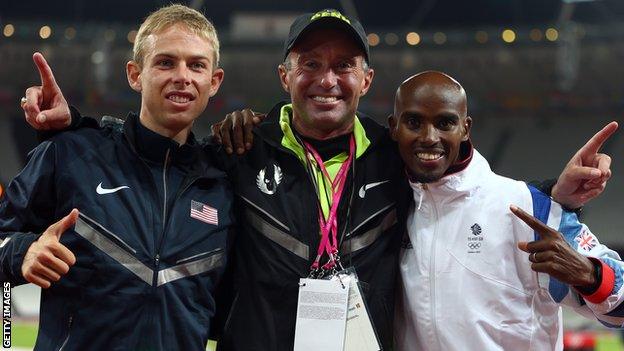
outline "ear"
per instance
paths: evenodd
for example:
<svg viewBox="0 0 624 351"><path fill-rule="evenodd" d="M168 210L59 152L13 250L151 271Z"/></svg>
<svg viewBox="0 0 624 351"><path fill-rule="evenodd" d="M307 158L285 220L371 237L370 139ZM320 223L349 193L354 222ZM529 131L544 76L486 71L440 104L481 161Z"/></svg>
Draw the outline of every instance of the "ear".
<svg viewBox="0 0 624 351"><path fill-rule="evenodd" d="M126 65L126 71L128 82L131 88L137 92L141 93L142 89L141 79L141 69L138 64L134 61L128 61Z"/></svg>
<svg viewBox="0 0 624 351"><path fill-rule="evenodd" d="M224 76L224 70L220 68L216 68L213 72L212 74L211 81L211 86L209 96L212 97L217 93L223 80Z"/></svg>
<svg viewBox="0 0 624 351"><path fill-rule="evenodd" d="M470 133L472 124L472 120L470 116L467 116L464 120L463 126L464 128L464 136L462 137L462 141L466 141L469 140L470 136Z"/></svg>
<svg viewBox="0 0 624 351"><path fill-rule="evenodd" d="M365 75L362 88L360 91L360 96L361 96L365 95L368 91L371 85L374 75L374 71L371 67L365 73Z"/></svg>
<svg viewBox="0 0 624 351"><path fill-rule="evenodd" d="M389 131L391 136L392 140L397 141L396 131L397 129L397 124L398 122L396 118L391 114L387 118L390 129Z"/></svg>
<svg viewBox="0 0 624 351"><path fill-rule="evenodd" d="M289 83L290 85L288 74L288 69L282 64L281 63L278 67L278 73L282 87L287 93L290 93L289 88Z"/></svg>

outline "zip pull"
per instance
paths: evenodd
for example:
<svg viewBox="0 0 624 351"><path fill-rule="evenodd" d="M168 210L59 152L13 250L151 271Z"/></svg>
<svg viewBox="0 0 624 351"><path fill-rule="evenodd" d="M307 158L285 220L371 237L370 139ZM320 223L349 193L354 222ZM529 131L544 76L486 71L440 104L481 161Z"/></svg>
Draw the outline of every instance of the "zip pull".
<svg viewBox="0 0 624 351"><path fill-rule="evenodd" d="M422 190L419 196L419 200L417 210L420 210L421 208L424 195L424 191L427 189L427 185L426 184L422 184Z"/></svg>
<svg viewBox="0 0 624 351"><path fill-rule="evenodd" d="M160 258L159 254L157 254L154 259L155 265L155 267L158 267Z"/></svg>

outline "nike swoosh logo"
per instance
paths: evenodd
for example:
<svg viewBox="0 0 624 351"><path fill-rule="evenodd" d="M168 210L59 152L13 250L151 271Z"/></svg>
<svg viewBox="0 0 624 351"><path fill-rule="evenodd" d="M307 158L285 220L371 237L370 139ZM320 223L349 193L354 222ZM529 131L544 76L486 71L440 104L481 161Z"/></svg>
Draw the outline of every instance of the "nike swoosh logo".
<svg viewBox="0 0 624 351"><path fill-rule="evenodd" d="M102 183L101 183L97 185L96 192L99 194L107 194L114 193L120 190L128 188L129 190L129 187L127 186L122 186L114 188L108 189L102 187Z"/></svg>
<svg viewBox="0 0 624 351"><path fill-rule="evenodd" d="M389 182L389 180L384 180L386 181L382 181L373 183L366 184L364 185L360 188L358 193L359 197L363 199L365 196L366 191L379 185Z"/></svg>

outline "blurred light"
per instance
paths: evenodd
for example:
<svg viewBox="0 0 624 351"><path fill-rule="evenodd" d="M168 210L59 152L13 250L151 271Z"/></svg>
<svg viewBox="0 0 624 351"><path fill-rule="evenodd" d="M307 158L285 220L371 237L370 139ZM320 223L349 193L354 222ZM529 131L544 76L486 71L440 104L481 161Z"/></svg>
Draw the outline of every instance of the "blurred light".
<svg viewBox="0 0 624 351"><path fill-rule="evenodd" d="M420 43L421 39L419 34L415 32L411 32L406 35L406 40L408 44L414 46L414 45L418 45Z"/></svg>
<svg viewBox="0 0 624 351"><path fill-rule="evenodd" d="M502 32L501 36L504 42L505 41L507 43L511 43L515 41L516 37L516 35L514 31L510 29L506 29Z"/></svg>
<svg viewBox="0 0 624 351"><path fill-rule="evenodd" d="M15 30L15 28L12 24L8 24L4 26L3 33L5 37L10 37L14 34Z"/></svg>
<svg viewBox="0 0 624 351"><path fill-rule="evenodd" d="M397 44L399 40L398 36L394 33L389 33L387 34L386 34L384 39L385 39L386 44L390 45L392 46Z"/></svg>
<svg viewBox="0 0 624 351"><path fill-rule="evenodd" d="M532 29L529 34L530 39L533 41L537 42L542 40L543 36L543 34L541 30L539 29Z"/></svg>
<svg viewBox="0 0 624 351"><path fill-rule="evenodd" d="M433 36L433 40L436 44L441 45L445 43L447 39L446 35L442 32L435 32Z"/></svg>
<svg viewBox="0 0 624 351"><path fill-rule="evenodd" d="M64 32L64 36L67 40L71 40L75 38L76 34L76 30L72 27L67 27Z"/></svg>
<svg viewBox="0 0 624 351"><path fill-rule="evenodd" d="M488 36L487 32L483 31L477 31L475 35L475 38L478 43L483 44L487 42L488 40Z"/></svg>
<svg viewBox="0 0 624 351"><path fill-rule="evenodd" d="M46 39L50 37L52 32L51 28L49 26L45 25L46 26L42 26L39 31L39 35L42 39Z"/></svg>
<svg viewBox="0 0 624 351"><path fill-rule="evenodd" d="M369 33L367 37L369 45L371 46L375 46L379 44L380 42L380 38L377 34L373 33Z"/></svg>
<svg viewBox="0 0 624 351"><path fill-rule="evenodd" d="M135 40L137 33L137 31L135 30L131 30L127 35L127 40L131 43L133 44Z"/></svg>
<svg viewBox="0 0 624 351"><path fill-rule="evenodd" d="M116 32L112 29L107 29L104 33L104 39L108 42L113 42L116 36Z"/></svg>
<svg viewBox="0 0 624 351"><path fill-rule="evenodd" d="M546 39L550 41L556 41L558 38L558 32L556 29L552 28L548 28L545 33Z"/></svg>
<svg viewBox="0 0 624 351"><path fill-rule="evenodd" d="M96 51L91 55L91 59L92 63L97 65L103 63L104 61L104 53L101 51Z"/></svg>

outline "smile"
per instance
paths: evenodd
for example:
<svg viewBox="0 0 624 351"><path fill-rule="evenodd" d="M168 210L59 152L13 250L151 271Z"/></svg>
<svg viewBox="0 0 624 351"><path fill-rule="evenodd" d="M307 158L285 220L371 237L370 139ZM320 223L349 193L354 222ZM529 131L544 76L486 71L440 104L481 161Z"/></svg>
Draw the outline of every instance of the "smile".
<svg viewBox="0 0 624 351"><path fill-rule="evenodd" d="M172 102L182 104L187 103L194 100L194 96L192 94L184 92L176 91L175 92L171 92L166 95L166 98Z"/></svg>
<svg viewBox="0 0 624 351"><path fill-rule="evenodd" d="M419 159L427 161L431 161L440 159L444 155L441 153L428 153L420 152L415 155L419 158Z"/></svg>
<svg viewBox="0 0 624 351"><path fill-rule="evenodd" d="M312 96L312 99L317 102L326 103L330 103L338 101L338 97L332 96L320 96L314 95L316 96Z"/></svg>
<svg viewBox="0 0 624 351"><path fill-rule="evenodd" d="M176 95L171 95L173 96L169 96L168 99L174 102L179 103L185 103L190 101L190 99L189 97L185 97Z"/></svg>

